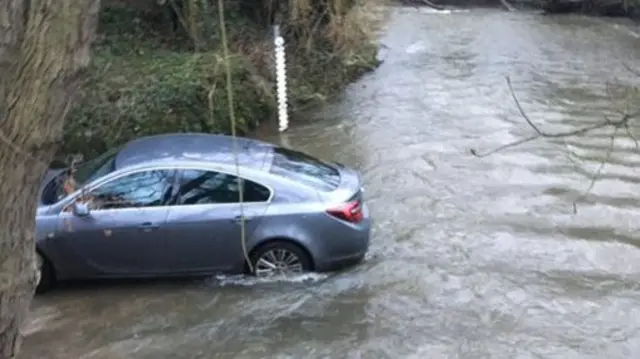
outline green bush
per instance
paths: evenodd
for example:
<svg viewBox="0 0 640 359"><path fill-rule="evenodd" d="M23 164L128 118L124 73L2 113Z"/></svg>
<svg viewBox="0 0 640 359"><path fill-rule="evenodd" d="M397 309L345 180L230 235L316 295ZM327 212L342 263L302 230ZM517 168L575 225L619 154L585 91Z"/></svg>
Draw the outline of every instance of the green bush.
<svg viewBox="0 0 640 359"><path fill-rule="evenodd" d="M221 58L216 52L195 54L185 53L167 53L149 52L150 56L140 55L136 58L112 58L113 62L107 62L104 57L97 56L93 75L85 87L85 95L81 103L72 112L66 129L65 152L80 152L86 155L94 155L110 147L139 136L170 132L202 131L207 132L227 132L230 128L224 68ZM243 57L234 57L232 63L232 74L234 81L235 112L239 131L244 131L255 126L261 120L270 116L274 109L273 103L253 82L252 75L242 63Z"/></svg>
<svg viewBox="0 0 640 359"><path fill-rule="evenodd" d="M166 9L153 0L142 8L107 0L101 14L100 39L94 50L91 74L85 86L83 99L72 111L67 123L62 153L81 153L89 157L136 137L161 133L193 131L199 132L228 133L230 126L226 86L226 65L221 54L216 8L203 0L182 0L186 9L190 2L196 2L198 14L181 14L193 25L172 28ZM368 39L368 35L355 16L349 17L346 8L339 8L332 19L323 8L307 9L306 18L300 20L301 8L282 24L287 40L290 100L292 111L334 94L351 80L374 67L377 49ZM258 2L238 1L225 11L232 55L230 61L237 128L241 134L263 121L275 118L275 102L272 35L264 23L264 8ZM321 2L326 7L339 0Z"/></svg>

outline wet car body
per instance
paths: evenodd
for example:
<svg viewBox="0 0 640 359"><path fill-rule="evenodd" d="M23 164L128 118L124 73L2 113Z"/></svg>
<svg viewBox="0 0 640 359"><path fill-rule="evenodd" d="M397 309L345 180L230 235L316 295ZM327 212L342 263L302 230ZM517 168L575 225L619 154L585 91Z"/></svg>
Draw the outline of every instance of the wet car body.
<svg viewBox="0 0 640 359"><path fill-rule="evenodd" d="M270 247L273 260L285 249L299 256L297 270L322 272L336 270L361 261L368 249L371 223L368 211L362 200L362 182L357 172L342 165L324 162L301 153L250 139L237 139L235 143L231 137L205 134L167 134L138 139L107 153L78 169L77 174L80 187L70 195L60 194L60 178L65 176L66 170L49 171L43 182L37 217L37 249L42 259L44 288L59 280L132 277L202 275L218 273L241 273L249 267L272 269L277 267L255 256ZM76 202L86 194L99 198L106 194L128 198L113 205L104 201L97 207L83 214L76 210ZM243 222L246 251L250 258L248 265L243 248L242 233ZM122 190L136 181L128 178L140 179L133 189ZM242 187L243 203L237 202ZM238 187L238 177L242 178L242 186ZM216 182L218 187L204 186Z"/></svg>

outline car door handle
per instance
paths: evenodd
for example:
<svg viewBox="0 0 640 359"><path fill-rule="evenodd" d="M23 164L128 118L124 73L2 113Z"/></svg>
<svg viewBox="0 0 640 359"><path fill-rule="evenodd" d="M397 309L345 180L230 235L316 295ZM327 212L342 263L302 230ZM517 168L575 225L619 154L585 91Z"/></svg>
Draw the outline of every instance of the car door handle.
<svg viewBox="0 0 640 359"><path fill-rule="evenodd" d="M151 222L145 222L139 225L139 229L143 231L148 232L158 229L158 225L155 224Z"/></svg>
<svg viewBox="0 0 640 359"><path fill-rule="evenodd" d="M235 216L232 220L232 222L240 224L242 222L242 218L243 216L239 215L237 216ZM244 222L248 222L252 220L252 218L244 216L244 221Z"/></svg>

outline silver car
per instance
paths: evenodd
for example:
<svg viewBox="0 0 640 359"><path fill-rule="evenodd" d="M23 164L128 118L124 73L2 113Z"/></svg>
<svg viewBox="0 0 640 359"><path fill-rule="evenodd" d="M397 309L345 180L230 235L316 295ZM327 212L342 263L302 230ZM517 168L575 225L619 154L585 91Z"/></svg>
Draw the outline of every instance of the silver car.
<svg viewBox="0 0 640 359"><path fill-rule="evenodd" d="M50 289L58 280L105 278L208 275L216 273L251 273L260 276L310 271L330 271L356 264L362 260L369 246L371 219L362 198L362 182L357 171L336 163L328 163L302 153L255 140L237 138L235 148L231 137L205 134L167 134L137 139L77 167L73 177L76 182L75 190L69 194L62 182L69 170L50 170L43 181L40 194L41 202L37 212L37 251L41 271L39 292Z"/></svg>

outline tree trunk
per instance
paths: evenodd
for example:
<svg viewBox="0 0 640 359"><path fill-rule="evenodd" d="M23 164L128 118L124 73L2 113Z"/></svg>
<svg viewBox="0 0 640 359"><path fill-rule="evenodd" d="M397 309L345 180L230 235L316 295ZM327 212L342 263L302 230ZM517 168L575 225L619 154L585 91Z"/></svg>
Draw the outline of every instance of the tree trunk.
<svg viewBox="0 0 640 359"><path fill-rule="evenodd" d="M65 118L74 101L88 65L90 49L95 33L101 0L0 0L0 230L0 359L16 358L21 340L20 328L26 317L38 278L35 262L35 219L40 183L61 138Z"/></svg>

